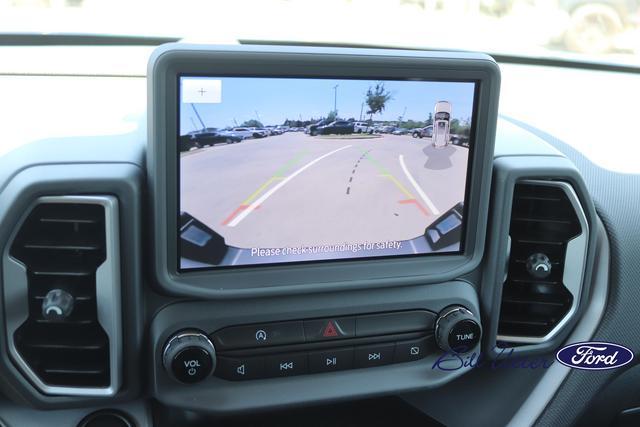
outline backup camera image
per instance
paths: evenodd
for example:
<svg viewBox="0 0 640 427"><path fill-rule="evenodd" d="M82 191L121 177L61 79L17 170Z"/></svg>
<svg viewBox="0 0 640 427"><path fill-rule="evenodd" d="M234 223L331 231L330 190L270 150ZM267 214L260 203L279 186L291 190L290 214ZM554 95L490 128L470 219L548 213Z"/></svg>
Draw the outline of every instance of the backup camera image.
<svg viewBox="0 0 640 427"><path fill-rule="evenodd" d="M229 266L430 254L460 253L463 241L465 191L467 182L475 87L474 82L292 78L181 76L179 80L179 131L176 154L179 158L179 269L184 270Z"/></svg>

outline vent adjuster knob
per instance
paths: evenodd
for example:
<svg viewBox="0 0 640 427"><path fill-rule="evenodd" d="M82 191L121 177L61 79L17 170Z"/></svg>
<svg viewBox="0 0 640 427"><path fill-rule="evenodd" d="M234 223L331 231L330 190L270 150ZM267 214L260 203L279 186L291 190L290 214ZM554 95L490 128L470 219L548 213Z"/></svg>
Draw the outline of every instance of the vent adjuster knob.
<svg viewBox="0 0 640 427"><path fill-rule="evenodd" d="M544 279L548 277L551 273L552 265L550 259L545 254L541 253L534 253L527 258L526 264L526 268L528 273L533 277L537 279Z"/></svg>
<svg viewBox="0 0 640 427"><path fill-rule="evenodd" d="M63 321L71 315L74 305L74 297L66 291L59 289L50 290L45 297L42 304L42 314L44 318L50 321Z"/></svg>

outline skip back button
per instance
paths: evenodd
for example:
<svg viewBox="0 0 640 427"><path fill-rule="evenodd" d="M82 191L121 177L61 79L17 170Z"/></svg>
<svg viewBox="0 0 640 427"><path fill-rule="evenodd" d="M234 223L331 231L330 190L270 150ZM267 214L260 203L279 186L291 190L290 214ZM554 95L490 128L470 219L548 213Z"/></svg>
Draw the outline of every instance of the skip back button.
<svg viewBox="0 0 640 427"><path fill-rule="evenodd" d="M308 372L307 359L307 355L304 353L286 353L266 357L265 362L265 366L266 372L268 377L290 376L304 374Z"/></svg>

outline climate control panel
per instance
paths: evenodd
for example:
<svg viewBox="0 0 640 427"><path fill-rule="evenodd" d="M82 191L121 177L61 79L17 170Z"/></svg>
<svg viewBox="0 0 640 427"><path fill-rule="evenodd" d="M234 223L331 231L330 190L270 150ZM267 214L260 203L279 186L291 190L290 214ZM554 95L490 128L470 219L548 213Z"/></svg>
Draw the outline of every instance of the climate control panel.
<svg viewBox="0 0 640 427"><path fill-rule="evenodd" d="M196 383L212 375L225 380L238 381L322 373L365 368L416 361L436 352L439 346L442 350L463 353L473 348L479 342L481 330L471 311L462 306L450 306L438 314L428 310L414 310L356 315L249 324L225 327L209 334L198 330L186 330L178 332L167 341L163 353L163 363L171 378L184 383Z"/></svg>
<svg viewBox="0 0 640 427"><path fill-rule="evenodd" d="M187 300L165 305L153 316L148 343L154 348L150 381L154 398L168 406L220 414L248 410L270 409L276 406L325 402L439 387L469 372L473 367L465 366L452 370L437 362L443 357L456 358L442 353L460 351L463 359L479 353L482 331L476 290L471 282L455 280L427 285L372 289L351 292L285 295L275 298L251 298L198 301Z"/></svg>

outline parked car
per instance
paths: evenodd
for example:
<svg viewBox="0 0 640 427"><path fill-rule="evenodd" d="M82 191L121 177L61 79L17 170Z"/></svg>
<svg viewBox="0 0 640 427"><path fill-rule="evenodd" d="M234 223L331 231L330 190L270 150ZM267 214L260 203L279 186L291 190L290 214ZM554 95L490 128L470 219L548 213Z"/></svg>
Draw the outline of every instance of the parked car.
<svg viewBox="0 0 640 427"><path fill-rule="evenodd" d="M409 133L409 130L404 128L395 128L391 133L394 135L405 135Z"/></svg>
<svg viewBox="0 0 640 427"><path fill-rule="evenodd" d="M354 122L339 120L323 126L320 126L315 130L316 134L324 135L333 134L350 134L354 132Z"/></svg>
<svg viewBox="0 0 640 427"><path fill-rule="evenodd" d="M430 125L422 128L418 128L413 130L412 133L413 138L422 138L424 137L431 138L433 134L433 127L434 126Z"/></svg>
<svg viewBox="0 0 640 427"><path fill-rule="evenodd" d="M395 131L395 127L390 125L379 125L374 128L374 132L377 133L389 133L393 132L394 129Z"/></svg>
<svg viewBox="0 0 640 427"><path fill-rule="evenodd" d="M354 125L354 132L357 133L367 133L372 134L374 129L371 125L365 122L355 122Z"/></svg>
<svg viewBox="0 0 640 427"><path fill-rule="evenodd" d="M179 137L179 148L180 152L185 152L190 151L194 149L200 148L199 144L197 142L193 137L192 135L183 135Z"/></svg>
<svg viewBox="0 0 640 427"><path fill-rule="evenodd" d="M469 137L464 135L455 134L451 134L450 137L450 141L453 145L469 147Z"/></svg>
<svg viewBox="0 0 640 427"><path fill-rule="evenodd" d="M267 129L269 131L270 135L280 135L284 132L279 127L275 126L269 126L264 129Z"/></svg>
<svg viewBox="0 0 640 427"><path fill-rule="evenodd" d="M317 129L322 126L329 125L330 121L323 119L314 124L309 125L306 130L305 132L311 135L311 136L315 136L317 133Z"/></svg>
<svg viewBox="0 0 640 427"><path fill-rule="evenodd" d="M205 147L214 145L220 143L236 143L242 141L243 137L239 135L214 128L206 128L200 131L192 132L190 135L198 145L198 147Z"/></svg>
<svg viewBox="0 0 640 427"><path fill-rule="evenodd" d="M255 137L255 132L251 128L245 127L236 127L229 130L234 134L240 136L242 136L244 139L251 138Z"/></svg>
<svg viewBox="0 0 640 427"><path fill-rule="evenodd" d="M263 127L264 128L253 128L254 131L262 135L257 137L264 137L271 136L272 134L271 130ZM255 138L255 135L254 136Z"/></svg>
<svg viewBox="0 0 640 427"><path fill-rule="evenodd" d="M246 128L251 132L251 137L256 138L263 138L267 136L269 136L269 131L263 128L252 127L248 127L250 128Z"/></svg>

